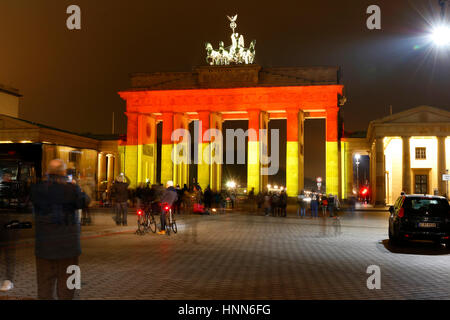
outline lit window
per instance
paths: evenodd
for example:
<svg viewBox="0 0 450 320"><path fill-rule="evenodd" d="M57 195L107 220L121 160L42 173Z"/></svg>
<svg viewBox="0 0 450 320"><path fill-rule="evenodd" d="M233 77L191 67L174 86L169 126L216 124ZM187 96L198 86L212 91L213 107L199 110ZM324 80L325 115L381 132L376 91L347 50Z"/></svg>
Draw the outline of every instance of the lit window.
<svg viewBox="0 0 450 320"><path fill-rule="evenodd" d="M424 147L416 147L415 150L415 159L418 160L426 160L426 148Z"/></svg>

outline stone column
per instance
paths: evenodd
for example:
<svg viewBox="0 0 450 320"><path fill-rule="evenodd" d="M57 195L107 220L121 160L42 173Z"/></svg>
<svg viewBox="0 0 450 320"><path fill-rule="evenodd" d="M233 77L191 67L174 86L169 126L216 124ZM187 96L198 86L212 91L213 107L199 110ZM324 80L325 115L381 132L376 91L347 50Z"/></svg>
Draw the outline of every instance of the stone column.
<svg viewBox="0 0 450 320"><path fill-rule="evenodd" d="M176 162L173 167L173 177L174 185L178 185L182 188L184 184L189 184L189 175L190 153L190 147L189 120L184 114L180 113L176 113L174 116L174 130L178 130L175 134L177 140L173 141L175 150L174 154L174 158Z"/></svg>
<svg viewBox="0 0 450 320"><path fill-rule="evenodd" d="M445 144L446 136L438 136L437 139L438 139L437 154L437 175L438 187L439 195L445 195L447 191L446 188L446 182L442 180L442 175L447 173L446 172L446 148Z"/></svg>
<svg viewBox="0 0 450 320"><path fill-rule="evenodd" d="M247 171L247 190L250 191L253 187L256 193L261 190L260 177L260 150L259 139L260 117L260 110L248 110L249 117L248 126L249 133L248 140L248 148Z"/></svg>
<svg viewBox="0 0 450 320"><path fill-rule="evenodd" d="M402 168L402 192L403 190L406 194L410 194L412 193L411 186L412 182L411 181L411 169L410 148L410 136L402 136L402 148L403 152L402 163L403 163Z"/></svg>
<svg viewBox="0 0 450 320"><path fill-rule="evenodd" d="M211 159L210 172L210 186L213 191L220 191L222 182L222 173L223 151L223 145L222 124L223 120L221 114L217 113L211 113L210 126L212 130L210 137L210 155Z"/></svg>
<svg viewBox="0 0 450 320"><path fill-rule="evenodd" d="M304 121L305 119L303 110L299 110L298 119L298 145L299 151L298 172L298 191L300 191L304 189Z"/></svg>
<svg viewBox="0 0 450 320"><path fill-rule="evenodd" d="M287 193L289 197L294 197L298 195L299 191L299 180L300 182L299 173L300 158L299 145L299 114L298 110L287 110L287 135L286 158L286 183Z"/></svg>
<svg viewBox="0 0 450 320"><path fill-rule="evenodd" d="M197 177L197 181L200 185L203 191L210 183L210 153L208 152L210 144L210 139L209 135L205 134L210 128L210 111L198 111L199 118L198 147L198 153L197 160L198 164Z"/></svg>
<svg viewBox="0 0 450 320"><path fill-rule="evenodd" d="M339 195L339 160L338 137L338 113L339 109L337 107L327 109L326 128L326 193L328 194Z"/></svg>
<svg viewBox="0 0 450 320"><path fill-rule="evenodd" d="M383 137L377 137L375 143L376 154L375 158L376 164L376 172L375 201L375 205L382 206L386 205L386 199L385 176L385 170L384 147Z"/></svg>
<svg viewBox="0 0 450 320"><path fill-rule="evenodd" d="M138 181L138 167L139 169L138 160L138 113L126 113L128 118L127 125L127 140L124 153L125 157L124 164L125 164L124 171L125 176L129 179L131 188L136 188Z"/></svg>
<svg viewBox="0 0 450 320"><path fill-rule="evenodd" d="M173 168L174 168L172 160L173 143L171 137L173 131L174 121L174 117L173 113L163 113L162 117L163 119L162 141L161 156L161 182L164 186L169 180L173 180Z"/></svg>
<svg viewBox="0 0 450 320"><path fill-rule="evenodd" d="M259 136L260 150L260 156L261 168L265 170L263 170L260 175L260 188L259 193L265 190L269 180L268 170L271 165L269 162L269 145L268 141L269 133L269 113L262 111L260 113L260 129L265 130L263 134ZM259 191L255 189L255 195Z"/></svg>

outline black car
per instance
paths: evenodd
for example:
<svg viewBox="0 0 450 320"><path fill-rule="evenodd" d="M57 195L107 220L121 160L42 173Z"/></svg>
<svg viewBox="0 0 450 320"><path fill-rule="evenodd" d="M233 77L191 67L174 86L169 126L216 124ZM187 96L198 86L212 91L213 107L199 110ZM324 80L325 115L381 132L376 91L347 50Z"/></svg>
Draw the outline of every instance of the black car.
<svg viewBox="0 0 450 320"><path fill-rule="evenodd" d="M446 198L442 197L426 195L403 195L397 199L394 206L390 206L389 229L389 237L390 241L397 244L403 241L410 240L431 240L437 243L445 243L447 248L450 249L450 207Z"/></svg>

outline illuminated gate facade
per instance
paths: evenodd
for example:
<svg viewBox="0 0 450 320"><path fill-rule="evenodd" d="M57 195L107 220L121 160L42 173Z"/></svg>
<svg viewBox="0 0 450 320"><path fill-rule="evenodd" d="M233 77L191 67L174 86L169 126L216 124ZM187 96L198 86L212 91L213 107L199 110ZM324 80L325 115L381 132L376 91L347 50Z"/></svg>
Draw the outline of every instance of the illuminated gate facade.
<svg viewBox="0 0 450 320"><path fill-rule="evenodd" d="M173 131L181 128L188 129L191 121L201 121L198 143L199 153L217 142L204 137L202 133L211 128L221 130L223 121L238 120L248 120L248 128L256 130L268 128L268 124L271 119L287 119L287 140L279 143L287 143L286 166L286 188L289 196L296 196L303 187L304 175L304 119L326 118L326 192L339 195L339 164L338 123L339 99L342 95L343 87L340 82L339 67L289 68L263 68L255 64L230 66L208 66L195 68L192 72L160 73L141 73L131 75L131 89L118 93L126 102L126 114L128 118L127 142L123 149L125 174L131 181L132 187L144 182L157 183L172 180L181 186L189 181L189 164L172 162L172 151L180 144L189 142L178 139L172 140ZM260 148L267 145L267 137L256 134L248 137L247 190L255 188L256 192L264 190L268 180L267 175L261 174ZM203 189L209 184L213 190L221 190L221 164L203 162L199 163L197 180ZM157 125L162 121L161 167L157 167ZM161 181L157 181L157 170L161 170ZM176 153L176 157L185 155Z"/></svg>

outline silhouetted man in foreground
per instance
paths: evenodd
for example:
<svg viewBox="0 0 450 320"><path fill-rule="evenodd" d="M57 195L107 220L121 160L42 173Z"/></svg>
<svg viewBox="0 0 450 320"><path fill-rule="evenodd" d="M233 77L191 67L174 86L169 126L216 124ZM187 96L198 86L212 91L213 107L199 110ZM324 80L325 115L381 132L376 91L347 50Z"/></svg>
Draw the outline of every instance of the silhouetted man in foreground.
<svg viewBox="0 0 450 320"><path fill-rule="evenodd" d="M35 246L38 292L38 298L47 300L54 299L54 291L56 286L57 299L73 299L75 291L68 288L66 279L71 275L67 273L67 268L72 265L78 266L78 259L81 253L80 236L80 223L78 209L82 208L83 201L80 189L77 185L68 182L66 175L66 168L63 160L51 160L48 166L48 175L44 181L34 186L32 190L32 201L35 218L36 238Z"/></svg>

